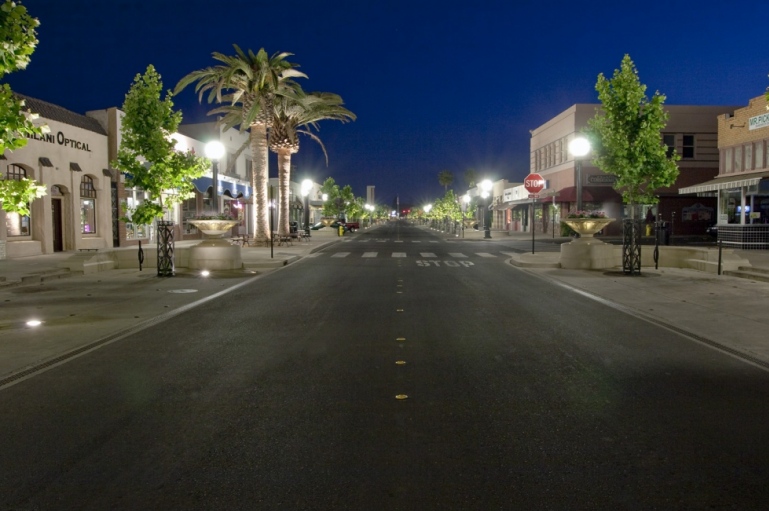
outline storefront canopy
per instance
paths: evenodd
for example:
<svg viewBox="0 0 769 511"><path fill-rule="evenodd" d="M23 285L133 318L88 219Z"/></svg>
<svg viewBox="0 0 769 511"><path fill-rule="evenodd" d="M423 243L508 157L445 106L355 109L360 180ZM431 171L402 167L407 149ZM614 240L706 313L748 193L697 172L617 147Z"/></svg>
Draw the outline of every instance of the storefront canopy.
<svg viewBox="0 0 769 511"><path fill-rule="evenodd" d="M679 194L684 194L710 192L725 189L732 189L756 185L764 178L769 177L769 172L761 172L763 173L747 174L743 173L736 175L726 177L718 178L695 185L679 189Z"/></svg>

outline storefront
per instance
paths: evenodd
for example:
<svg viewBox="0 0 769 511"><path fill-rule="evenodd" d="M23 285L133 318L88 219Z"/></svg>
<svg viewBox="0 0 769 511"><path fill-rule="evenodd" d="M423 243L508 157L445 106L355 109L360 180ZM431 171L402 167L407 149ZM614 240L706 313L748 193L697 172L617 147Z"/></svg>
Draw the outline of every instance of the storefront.
<svg viewBox="0 0 769 511"><path fill-rule="evenodd" d="M107 146L107 133L99 123L93 119L33 98L25 98L27 107L40 115L40 121L48 126L49 132L29 139L25 147L5 153L0 161L4 179L16 180L26 178L34 179L45 187L47 194L30 204L30 214L24 216L0 210L0 258L13 258L64 251L106 248L113 246L112 225L112 191Z"/></svg>

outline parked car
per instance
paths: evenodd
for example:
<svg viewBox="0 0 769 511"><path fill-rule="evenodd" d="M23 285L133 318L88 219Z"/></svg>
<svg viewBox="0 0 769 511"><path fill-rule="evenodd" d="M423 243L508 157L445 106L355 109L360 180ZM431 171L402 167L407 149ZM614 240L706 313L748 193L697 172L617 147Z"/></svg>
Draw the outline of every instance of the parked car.
<svg viewBox="0 0 769 511"><path fill-rule="evenodd" d="M351 229L344 223L337 221L332 222L329 226L332 230L337 230L341 224L345 227L345 232L351 231ZM323 222L319 222L317 223L310 228L313 230L318 230L326 226Z"/></svg>

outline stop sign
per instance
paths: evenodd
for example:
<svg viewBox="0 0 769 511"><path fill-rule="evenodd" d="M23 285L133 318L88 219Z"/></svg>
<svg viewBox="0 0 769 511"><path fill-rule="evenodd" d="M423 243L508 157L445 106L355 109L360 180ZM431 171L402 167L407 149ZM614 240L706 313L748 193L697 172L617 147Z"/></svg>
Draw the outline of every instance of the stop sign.
<svg viewBox="0 0 769 511"><path fill-rule="evenodd" d="M527 191L532 194L537 194L542 191L545 187L545 181L540 174L536 173L532 173L525 177L524 186Z"/></svg>

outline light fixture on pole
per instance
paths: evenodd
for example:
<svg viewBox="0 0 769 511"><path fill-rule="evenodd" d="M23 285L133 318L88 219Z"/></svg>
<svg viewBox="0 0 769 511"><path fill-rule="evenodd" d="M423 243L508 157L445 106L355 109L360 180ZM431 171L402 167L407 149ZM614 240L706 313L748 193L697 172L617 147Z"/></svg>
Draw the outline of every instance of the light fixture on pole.
<svg viewBox="0 0 769 511"><path fill-rule="evenodd" d="M489 207L491 203L491 191L493 187L493 183L488 179L482 181L479 185L482 191L480 196L485 199L486 204L484 210L484 239L491 239L490 228L491 219L491 215Z"/></svg>
<svg viewBox="0 0 769 511"><path fill-rule="evenodd" d="M220 211L219 206L218 179L218 164L225 151L223 144L218 141L211 141L206 144L204 149L206 157L212 160L213 192L214 211L217 215Z"/></svg>
<svg viewBox="0 0 769 511"><path fill-rule="evenodd" d="M310 235L310 229L309 200L309 195L311 190L313 186L313 182L309 179L302 180L301 189L301 193L304 198L304 217L305 233L308 238Z"/></svg>
<svg viewBox="0 0 769 511"><path fill-rule="evenodd" d="M582 190L582 162L581 158L588 154L591 149L590 141L582 135L578 135L569 142L568 149L569 153L575 157L575 185L577 204L577 212L582 210L583 197Z"/></svg>

